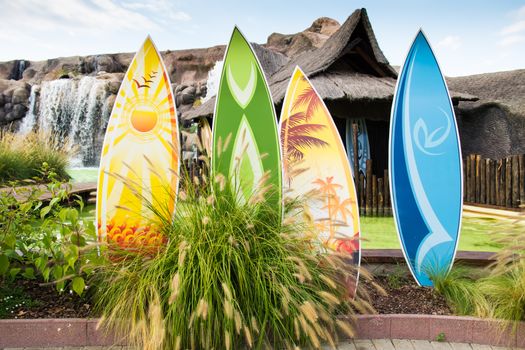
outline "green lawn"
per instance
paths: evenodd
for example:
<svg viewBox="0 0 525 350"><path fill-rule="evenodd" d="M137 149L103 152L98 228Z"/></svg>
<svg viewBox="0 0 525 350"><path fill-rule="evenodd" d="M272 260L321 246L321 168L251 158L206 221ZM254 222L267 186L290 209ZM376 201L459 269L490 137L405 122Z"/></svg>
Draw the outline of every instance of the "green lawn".
<svg viewBox="0 0 525 350"><path fill-rule="evenodd" d="M515 229L512 223L500 220L464 217L462 223L462 229L460 237L459 250L474 251L497 251L501 246L491 240L499 232ZM393 217L361 217L360 219L363 244L363 249L400 249L400 245L394 223ZM89 205L84 208L82 217L94 219L95 205Z"/></svg>
<svg viewBox="0 0 525 350"><path fill-rule="evenodd" d="M98 173L98 167L86 167L82 168L69 168L68 167L67 172L71 177L71 179L73 183L91 182L95 182L97 181Z"/></svg>
<svg viewBox="0 0 525 350"><path fill-rule="evenodd" d="M511 230L514 226L509 222L493 219L463 217L459 246L458 250L475 251L497 251L501 246L491 240L496 236L497 232L501 232L504 230ZM393 217L361 217L360 222L364 249L388 249L393 248L400 249L400 245L396 231Z"/></svg>

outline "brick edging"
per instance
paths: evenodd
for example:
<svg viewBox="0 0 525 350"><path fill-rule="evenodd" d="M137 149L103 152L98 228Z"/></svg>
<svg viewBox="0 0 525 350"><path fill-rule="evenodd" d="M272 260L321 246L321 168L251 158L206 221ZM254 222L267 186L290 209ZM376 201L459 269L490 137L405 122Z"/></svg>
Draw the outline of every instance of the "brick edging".
<svg viewBox="0 0 525 350"><path fill-rule="evenodd" d="M498 346L519 347L525 348L525 323L521 323L515 333L509 329L503 329L500 322L472 317L448 316L391 314L393 315L359 315L356 319L357 338L364 339L409 339L436 340L441 333L446 341L453 342L472 343ZM106 335L103 330L97 330L98 319L33 319L27 320L7 319L0 321L0 348L40 347L83 346L104 346L120 343L113 337Z"/></svg>

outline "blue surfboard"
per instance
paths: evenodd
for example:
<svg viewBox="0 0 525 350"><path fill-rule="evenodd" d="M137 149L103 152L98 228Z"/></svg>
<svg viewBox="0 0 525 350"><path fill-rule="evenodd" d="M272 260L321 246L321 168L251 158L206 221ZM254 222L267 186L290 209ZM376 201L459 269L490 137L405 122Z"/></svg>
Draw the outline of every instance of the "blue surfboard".
<svg viewBox="0 0 525 350"><path fill-rule="evenodd" d="M392 204L397 230L406 261L416 281L423 286L433 286L430 276L434 274L448 273L453 263L459 239L462 209L463 185L461 149L457 125L451 101L445 81L432 50L423 32L419 31L410 49L398 79L393 104L390 125L389 167Z"/></svg>
<svg viewBox="0 0 525 350"><path fill-rule="evenodd" d="M359 173L366 176L366 162L370 157L370 148L366 124L365 119L361 118L356 119L347 119L346 124L346 136L347 154L351 167L353 176L355 177L353 165L354 163L353 131L353 123L356 122L358 127L358 143L358 155Z"/></svg>

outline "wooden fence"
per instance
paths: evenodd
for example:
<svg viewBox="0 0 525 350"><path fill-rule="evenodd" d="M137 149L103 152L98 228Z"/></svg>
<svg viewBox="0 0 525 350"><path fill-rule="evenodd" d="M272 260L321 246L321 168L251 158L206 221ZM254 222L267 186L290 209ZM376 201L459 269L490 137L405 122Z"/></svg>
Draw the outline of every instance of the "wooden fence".
<svg viewBox="0 0 525 350"><path fill-rule="evenodd" d="M464 202L468 204L476 204L507 208L519 208L523 203L525 206L525 155L515 155L497 160L487 158L483 158L479 155L471 155L464 158Z"/></svg>
<svg viewBox="0 0 525 350"><path fill-rule="evenodd" d="M389 178L388 170L385 169L383 173L383 177L379 177L372 172L372 160L367 160L366 165L366 181L364 174L360 173L356 186L359 202L360 214L364 216L387 216L392 215L390 199Z"/></svg>
<svg viewBox="0 0 525 350"><path fill-rule="evenodd" d="M525 155L516 155L497 160L483 158L478 155L471 155L463 158L464 182L464 204L472 204L517 210L525 202ZM388 169L383 171L382 178L372 172L372 160L367 160L366 167L366 175L361 173L356 184L360 214L364 216L392 216ZM205 163L199 160L194 159L183 161L191 178L197 178L201 179L204 172Z"/></svg>

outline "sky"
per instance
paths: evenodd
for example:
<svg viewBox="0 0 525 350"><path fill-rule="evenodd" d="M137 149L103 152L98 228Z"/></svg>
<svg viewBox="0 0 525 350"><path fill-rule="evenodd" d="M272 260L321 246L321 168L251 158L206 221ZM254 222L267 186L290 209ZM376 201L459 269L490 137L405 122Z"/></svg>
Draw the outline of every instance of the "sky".
<svg viewBox="0 0 525 350"><path fill-rule="evenodd" d="M251 42L265 43L271 32L294 33L304 30L317 18L324 16L333 18L342 23L357 8L366 8L380 46L391 65L401 65L418 29L422 28L430 41L443 71L448 77L525 68L525 0L441 0L385 0L365 1L343 0L290 0L241 1L229 0L218 1L204 0L194 1L166 0L0 0L0 62L15 59L38 60L66 56L136 51L149 33L160 50L206 47L228 43L234 24L238 25Z"/></svg>

